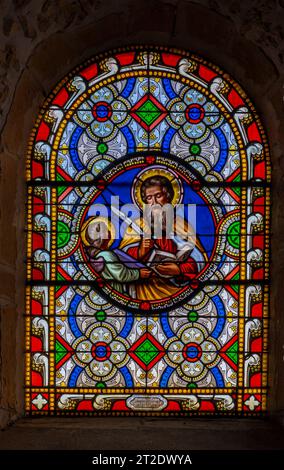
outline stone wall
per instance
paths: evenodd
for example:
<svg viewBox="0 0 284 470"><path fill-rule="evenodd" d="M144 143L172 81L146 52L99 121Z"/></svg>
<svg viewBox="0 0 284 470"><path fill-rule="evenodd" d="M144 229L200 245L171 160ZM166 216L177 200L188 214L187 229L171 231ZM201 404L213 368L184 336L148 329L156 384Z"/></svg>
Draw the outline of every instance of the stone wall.
<svg viewBox="0 0 284 470"><path fill-rule="evenodd" d="M16 0L0 1L1 20L0 61L0 109L2 133L0 147L0 225L1 229L0 252L1 282L0 287L1 383L0 425L4 426L23 414L24 346L23 317L24 313L25 247L24 213L25 209L25 156L29 135L41 105L58 80L64 77L72 68L96 53L118 46L136 43L169 45L191 50L218 65L239 81L254 102L268 132L272 157L273 173L272 266L272 286L270 342L270 411L272 416L280 416L284 409L284 368L283 357L284 335L284 316L282 312L284 301L283 281L284 277L284 217L283 213L284 195L283 177L284 173L284 133L280 131L283 123L284 0L249 0L245 1L203 0L196 1L178 0Z"/></svg>

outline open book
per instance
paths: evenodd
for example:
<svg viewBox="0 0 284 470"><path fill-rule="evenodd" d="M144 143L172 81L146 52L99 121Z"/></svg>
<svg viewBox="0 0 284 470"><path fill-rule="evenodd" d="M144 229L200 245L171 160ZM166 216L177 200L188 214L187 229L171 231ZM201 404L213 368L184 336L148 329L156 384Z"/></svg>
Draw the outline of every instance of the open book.
<svg viewBox="0 0 284 470"><path fill-rule="evenodd" d="M155 248L153 249L149 258L146 264L161 277L169 278L173 276L171 275L161 274L156 268L157 265L170 262L178 264L187 260L192 250L192 249L185 245L184 249L178 250L179 251L175 254Z"/></svg>

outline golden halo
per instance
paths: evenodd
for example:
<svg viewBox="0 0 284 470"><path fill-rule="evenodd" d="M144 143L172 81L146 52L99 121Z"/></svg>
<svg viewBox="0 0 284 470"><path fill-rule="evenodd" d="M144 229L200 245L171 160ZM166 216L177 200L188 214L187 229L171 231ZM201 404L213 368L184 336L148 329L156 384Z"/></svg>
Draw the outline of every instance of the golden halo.
<svg viewBox="0 0 284 470"><path fill-rule="evenodd" d="M102 222L106 224L111 234L111 237L106 248L107 249L109 248L115 238L115 229L111 221L106 217L96 217L94 216L87 220L83 225L81 231L81 237L85 246L91 246L91 245L86 236L87 231L91 225L98 222Z"/></svg>
<svg viewBox="0 0 284 470"><path fill-rule="evenodd" d="M171 203L174 206L180 203L183 193L182 186L174 172L159 165L155 165L155 166L144 169L137 175L134 181L132 191L132 199L141 210L144 204L141 194L141 187L143 182L150 177L158 176L162 176L168 179L172 186L174 193Z"/></svg>

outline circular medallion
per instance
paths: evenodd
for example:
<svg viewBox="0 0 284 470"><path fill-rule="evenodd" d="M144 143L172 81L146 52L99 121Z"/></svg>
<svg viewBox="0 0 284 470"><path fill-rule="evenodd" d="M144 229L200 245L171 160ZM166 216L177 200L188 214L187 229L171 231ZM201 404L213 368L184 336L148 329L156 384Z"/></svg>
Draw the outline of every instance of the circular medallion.
<svg viewBox="0 0 284 470"><path fill-rule="evenodd" d="M103 171L94 187L87 191L76 214L77 225L75 229L80 235L80 249L74 253L84 277L94 280L94 284L108 301L135 311L146 311L166 309L183 302L195 294L205 280L213 274L221 255L216 243L216 228L222 216L214 195L208 188L203 188L192 169L182 161L161 154L149 155L138 154L129 157ZM196 320L193 314L191 322Z"/></svg>
<svg viewBox="0 0 284 470"><path fill-rule="evenodd" d="M104 122L108 120L112 115L112 110L110 105L106 102L101 101L94 104L92 111L93 116L95 119L96 120L100 122Z"/></svg>

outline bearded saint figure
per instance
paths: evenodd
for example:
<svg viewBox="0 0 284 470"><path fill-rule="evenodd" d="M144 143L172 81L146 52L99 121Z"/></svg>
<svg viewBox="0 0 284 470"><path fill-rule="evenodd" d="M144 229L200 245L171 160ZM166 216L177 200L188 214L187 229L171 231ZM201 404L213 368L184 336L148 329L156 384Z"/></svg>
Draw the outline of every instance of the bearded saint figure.
<svg viewBox="0 0 284 470"><path fill-rule="evenodd" d="M167 221L165 215L164 206L169 204L175 206L180 198L179 183L168 170L158 170L150 176L144 171L135 179L133 197L141 210L145 209L143 216L135 220L134 224L127 227L119 247L123 251L139 262L152 269L154 275L135 283L135 298L142 300L159 300L173 296L179 292L183 286L188 284L204 266L207 260L207 256L191 225L182 217L176 215L172 223L170 237L166 225ZM154 237L157 220L160 225L158 237ZM137 228L141 229L139 234Z"/></svg>

